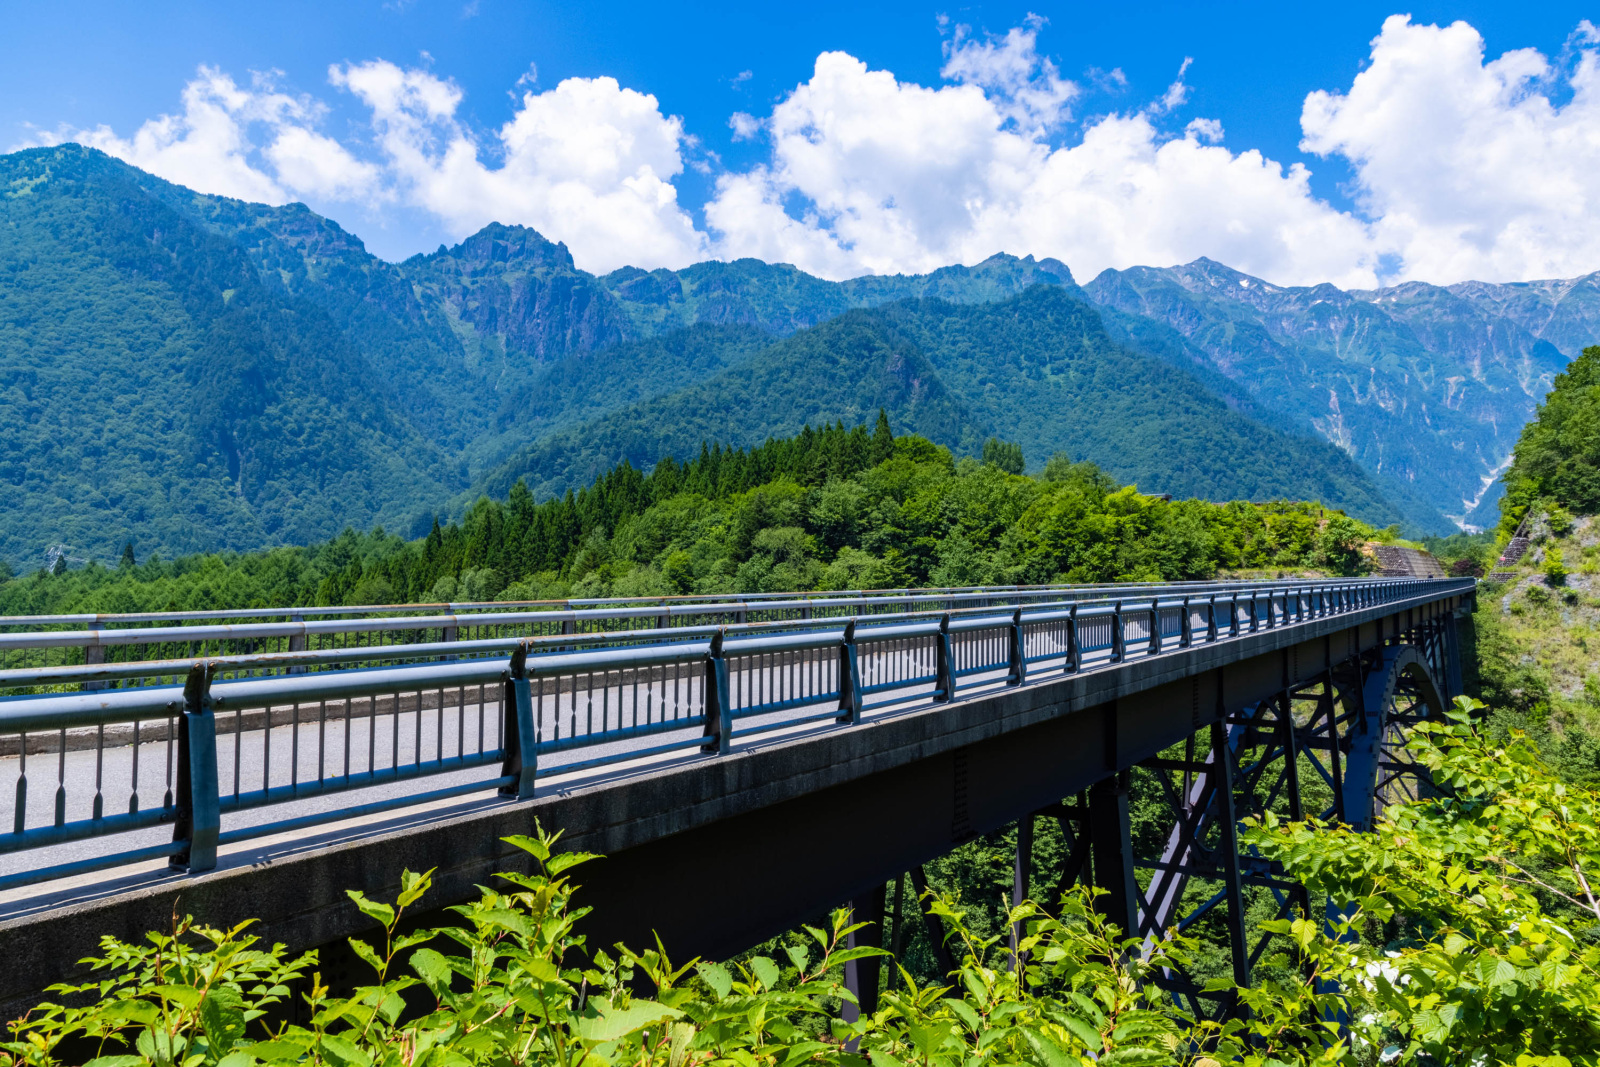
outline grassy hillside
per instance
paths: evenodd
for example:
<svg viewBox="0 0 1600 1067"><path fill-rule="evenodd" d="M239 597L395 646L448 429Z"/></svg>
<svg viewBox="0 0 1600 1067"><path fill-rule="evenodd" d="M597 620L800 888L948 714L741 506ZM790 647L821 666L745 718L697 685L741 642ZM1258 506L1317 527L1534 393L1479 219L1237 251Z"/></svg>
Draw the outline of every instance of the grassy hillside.
<svg viewBox="0 0 1600 1067"><path fill-rule="evenodd" d="M1472 562L1492 578L1481 585L1476 619L1476 684L1485 699L1498 709L1503 727L1528 729L1568 773L1589 781L1600 780L1600 492L1600 347L1589 347L1556 379L1550 395L1520 436L1512 464L1504 476L1507 487L1497 536L1478 547ZM1511 565L1496 562L1519 529L1529 538L1526 555Z"/></svg>

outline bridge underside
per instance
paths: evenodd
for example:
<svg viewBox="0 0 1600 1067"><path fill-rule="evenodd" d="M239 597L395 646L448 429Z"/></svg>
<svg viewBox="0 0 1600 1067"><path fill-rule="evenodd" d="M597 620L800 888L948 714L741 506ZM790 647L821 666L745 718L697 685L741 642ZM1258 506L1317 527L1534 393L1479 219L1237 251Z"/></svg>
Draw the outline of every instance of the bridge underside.
<svg viewBox="0 0 1600 1067"><path fill-rule="evenodd" d="M195 876L167 880L0 923L9 967L0 970L0 1009L18 1008L47 984L65 978L105 933L129 939L168 926L175 910L221 926L255 916L262 939L300 948L333 944L370 926L344 895L352 887L379 898L396 894L401 870L437 869L431 906L439 908L476 895L497 870L520 867L521 855L499 839L541 825L564 832L563 846L607 856L579 871L591 944L649 945L657 932L674 958L726 957L848 901L867 898L887 882L969 840L1099 784L1114 809L1118 773L1254 708L1397 644L1430 642L1443 691L1459 692L1453 621L1463 604L1460 596L1403 603L1271 629L1080 674L1033 677L1021 688L1002 688L850 727L759 743L716 759L699 759L585 786L555 786L532 801L494 803L471 813ZM1097 876L1131 862L1125 837L1101 854L1103 837L1096 842ZM1130 897L1111 904L1130 927L1139 921Z"/></svg>

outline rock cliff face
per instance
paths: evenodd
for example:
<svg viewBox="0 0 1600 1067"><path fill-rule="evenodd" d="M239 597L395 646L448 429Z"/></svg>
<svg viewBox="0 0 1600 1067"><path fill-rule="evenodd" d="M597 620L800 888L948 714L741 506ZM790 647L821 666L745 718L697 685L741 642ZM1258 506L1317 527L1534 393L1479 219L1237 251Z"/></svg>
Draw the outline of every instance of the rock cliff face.
<svg viewBox="0 0 1600 1067"><path fill-rule="evenodd" d="M464 324L463 339L480 346L485 353L544 362L617 344L630 336L627 320L614 297L593 275L577 270L565 245L550 242L531 229L493 224L456 246L407 260L400 268L424 299L436 301L453 322Z"/></svg>
<svg viewBox="0 0 1600 1067"><path fill-rule="evenodd" d="M1417 283L1370 291L1344 291L1333 286L1281 287L1203 258L1181 267L1108 270L1084 287L1090 298L1110 309L1155 320L1182 335L1184 354L1241 385L1260 406L1331 441L1369 468L1410 484L1448 515L1479 524L1493 515L1494 486L1521 428L1575 349L1563 350L1547 334L1579 349L1590 328L1600 329L1600 296L1593 279L1508 286L1468 283L1448 288Z"/></svg>

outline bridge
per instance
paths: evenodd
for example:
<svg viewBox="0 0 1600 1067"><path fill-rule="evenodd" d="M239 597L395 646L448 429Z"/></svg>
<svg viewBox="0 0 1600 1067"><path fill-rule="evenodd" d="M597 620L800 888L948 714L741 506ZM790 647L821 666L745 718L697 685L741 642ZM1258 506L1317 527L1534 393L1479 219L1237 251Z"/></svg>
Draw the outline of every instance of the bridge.
<svg viewBox="0 0 1600 1067"><path fill-rule="evenodd" d="M955 590L449 607L1 620L0 794L11 833L0 832L0 1009L19 1009L111 934L128 939L168 926L175 908L219 925L258 917L262 936L294 947L331 946L370 927L344 894L394 895L402 869L437 869L431 907L457 903L523 858L500 839L540 825L563 832L563 846L607 855L584 871L592 943L647 944L656 931L676 957L727 956L844 903L881 928L888 885L978 834L1017 825L1016 894L1049 895L1081 878L1107 890L1100 905L1124 929L1150 937L1213 913L1225 916L1235 979L1247 982L1264 944L1248 942L1246 904L1266 893L1284 911L1304 894L1236 846L1238 820L1263 809L1336 817L1360 827L1419 780L1398 749L1407 728L1462 690L1456 622L1475 596L1473 580L1365 579ZM1161 847L1144 855L1130 838L1128 797L1134 774L1157 782L1172 819ZM1034 825L1056 819L1070 848L1052 886L1027 885ZM876 997L875 969L851 977L865 1003ZM1203 994L1174 974L1173 990L1198 1005ZM323 966L338 981L336 951Z"/></svg>

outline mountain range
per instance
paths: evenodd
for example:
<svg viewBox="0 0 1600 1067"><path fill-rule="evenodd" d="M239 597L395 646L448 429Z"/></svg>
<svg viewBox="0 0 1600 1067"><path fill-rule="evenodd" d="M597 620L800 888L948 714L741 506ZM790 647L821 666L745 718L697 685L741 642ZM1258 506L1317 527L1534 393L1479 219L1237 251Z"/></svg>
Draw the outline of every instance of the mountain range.
<svg viewBox="0 0 1600 1067"><path fill-rule="evenodd" d="M1483 519L1509 448L1557 371L1600 332L1600 274L1565 282L1399 286L1373 291L1275 286L1205 259L1180 267L1107 271L1080 287L1064 263L1003 255L918 276L869 276L836 283L755 259L595 275L576 269L567 248L523 227L491 225L455 246L393 264L371 256L357 238L301 205L267 206L196 193L77 145L0 155L0 557L29 565L53 542L87 558L112 558L124 541L165 554L307 542L356 524L416 535L482 492L504 493L519 476L542 497L580 485L622 458L642 467L713 441L744 446L821 421L862 421L884 407L898 430L914 430L969 456L991 435L1020 442L1032 468L1062 450L1147 490L1214 499L1308 497L1420 532Z"/></svg>

